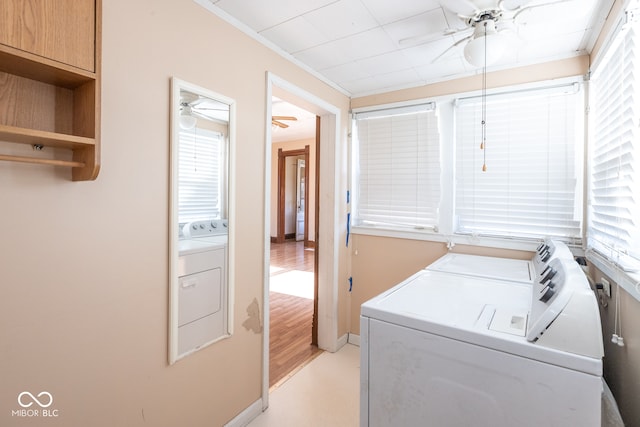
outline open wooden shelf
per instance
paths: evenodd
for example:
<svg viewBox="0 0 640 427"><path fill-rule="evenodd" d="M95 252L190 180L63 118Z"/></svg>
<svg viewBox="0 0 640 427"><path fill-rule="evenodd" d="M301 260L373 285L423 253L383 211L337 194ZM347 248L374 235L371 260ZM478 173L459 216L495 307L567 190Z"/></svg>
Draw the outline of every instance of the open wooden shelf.
<svg viewBox="0 0 640 427"><path fill-rule="evenodd" d="M90 147L95 146L95 139L86 137L24 128L9 126L0 124L0 140L4 140L19 143L73 149L84 147Z"/></svg>
<svg viewBox="0 0 640 427"><path fill-rule="evenodd" d="M0 160L70 167L72 180L92 180L97 177L100 166L100 85L101 43L101 0L40 0L36 1L12 0L1 0L0 5L0 14L5 22L0 27L0 141L72 150L74 160L60 160L49 157L29 157L0 153ZM23 16L30 16L34 19L25 20Z"/></svg>

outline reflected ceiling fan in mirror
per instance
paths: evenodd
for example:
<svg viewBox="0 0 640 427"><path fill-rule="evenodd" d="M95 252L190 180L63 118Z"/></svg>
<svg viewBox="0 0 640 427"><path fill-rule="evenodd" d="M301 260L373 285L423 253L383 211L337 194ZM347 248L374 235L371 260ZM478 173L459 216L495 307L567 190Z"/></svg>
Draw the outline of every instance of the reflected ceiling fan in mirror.
<svg viewBox="0 0 640 427"><path fill-rule="evenodd" d="M220 103L209 98L198 95L187 91L181 90L180 95L180 107L179 124L181 128L187 130L195 127L199 118L212 121L219 120L225 122L229 122L229 110L228 106Z"/></svg>
<svg viewBox="0 0 640 427"><path fill-rule="evenodd" d="M297 118L294 116L274 116L276 115L272 116L272 125L275 126L282 128L287 128L290 126L282 121L297 121Z"/></svg>
<svg viewBox="0 0 640 427"><path fill-rule="evenodd" d="M526 13L536 9L548 8L550 14L554 12L553 6L565 3L574 2L578 0L459 0L449 0L439 2L446 11L450 27L444 31L436 34L425 34L400 40L398 44L406 46L416 45L438 40L444 37L453 36L462 37L434 59L432 63L437 61L453 49L464 44L464 56L467 62L473 66L480 67L495 64L502 58L509 46L510 41L518 38L518 27L523 24Z"/></svg>

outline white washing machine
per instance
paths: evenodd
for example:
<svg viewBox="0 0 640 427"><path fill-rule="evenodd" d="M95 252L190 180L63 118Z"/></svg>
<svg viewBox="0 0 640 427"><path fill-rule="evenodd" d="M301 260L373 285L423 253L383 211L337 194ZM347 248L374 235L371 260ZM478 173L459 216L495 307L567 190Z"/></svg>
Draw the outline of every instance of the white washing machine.
<svg viewBox="0 0 640 427"><path fill-rule="evenodd" d="M178 273L178 289L176 293L178 300L178 357L188 353L228 335L228 299L227 258L228 224L226 220L192 221L183 227L179 242Z"/></svg>
<svg viewBox="0 0 640 427"><path fill-rule="evenodd" d="M429 270L446 272L471 276L483 277L532 284L552 259L559 258L573 260L573 255L567 246L561 241L547 239L539 245L531 260L524 260L453 253L448 253L431 264L426 268Z"/></svg>
<svg viewBox="0 0 640 427"><path fill-rule="evenodd" d="M444 426L448 427L551 426L599 426L601 421L602 365L603 351L599 312L595 297L578 265L572 261L553 259L542 280L531 285L427 270L422 270L398 285L365 303L361 306L361 393L360 426Z"/></svg>

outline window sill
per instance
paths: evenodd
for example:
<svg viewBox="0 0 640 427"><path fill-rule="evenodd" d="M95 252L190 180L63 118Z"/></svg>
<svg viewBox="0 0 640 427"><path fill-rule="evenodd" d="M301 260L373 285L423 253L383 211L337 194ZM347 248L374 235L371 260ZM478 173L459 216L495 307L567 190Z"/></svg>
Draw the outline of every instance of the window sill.
<svg viewBox="0 0 640 427"><path fill-rule="evenodd" d="M540 242L539 240L516 239L501 238L481 236L465 235L445 235L437 233L431 230L401 230L376 227L352 226L351 231L352 235L363 235L425 241L444 243L448 245L455 244L494 248L527 251L531 252L535 251ZM574 255L582 255L575 252L579 248L572 247L571 248Z"/></svg>
<svg viewBox="0 0 640 427"><path fill-rule="evenodd" d="M606 276L621 287L638 301L640 301L640 274L631 272L625 272L614 263L604 256L593 250L587 250L586 255L587 259Z"/></svg>

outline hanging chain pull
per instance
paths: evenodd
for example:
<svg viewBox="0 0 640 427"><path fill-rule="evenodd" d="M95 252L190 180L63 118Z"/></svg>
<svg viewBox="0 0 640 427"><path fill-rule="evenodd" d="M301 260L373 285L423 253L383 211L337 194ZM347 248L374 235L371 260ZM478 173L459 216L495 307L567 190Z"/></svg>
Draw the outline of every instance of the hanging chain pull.
<svg viewBox="0 0 640 427"><path fill-rule="evenodd" d="M482 119L481 123L482 135L482 141L480 147L481 150L483 150L483 163L482 170L484 173L487 169L486 162L486 78L487 56L487 23L486 19L483 23L484 27L484 62L482 74Z"/></svg>

